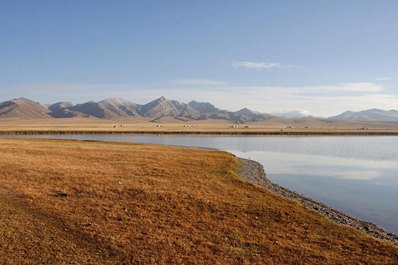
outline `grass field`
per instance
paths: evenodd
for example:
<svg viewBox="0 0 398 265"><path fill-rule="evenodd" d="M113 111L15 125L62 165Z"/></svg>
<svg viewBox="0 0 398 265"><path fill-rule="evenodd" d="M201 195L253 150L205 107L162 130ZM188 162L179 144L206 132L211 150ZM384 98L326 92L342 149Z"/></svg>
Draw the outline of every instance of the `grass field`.
<svg viewBox="0 0 398 265"><path fill-rule="evenodd" d="M240 165L238 159L226 152L152 145L54 140L0 139L0 264L29 264L34 263L57 264L172 264L398 264L398 247L372 238L363 233L334 223L317 213L306 209L297 203L278 196L263 188L241 180L237 175Z"/></svg>

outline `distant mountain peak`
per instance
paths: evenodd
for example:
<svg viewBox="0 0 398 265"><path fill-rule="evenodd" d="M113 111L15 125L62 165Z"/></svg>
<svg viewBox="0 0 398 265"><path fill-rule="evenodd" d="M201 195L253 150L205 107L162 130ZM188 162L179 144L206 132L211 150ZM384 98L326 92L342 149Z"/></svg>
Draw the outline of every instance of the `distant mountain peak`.
<svg viewBox="0 0 398 265"><path fill-rule="evenodd" d="M25 100L29 100L29 99L22 97L17 97L19 98L15 98L9 101L16 101Z"/></svg>
<svg viewBox="0 0 398 265"><path fill-rule="evenodd" d="M18 98L0 103L0 117L7 118L33 119L50 118L49 113L50 112L48 108L39 103L23 97Z"/></svg>
<svg viewBox="0 0 398 265"><path fill-rule="evenodd" d="M16 103L24 103L28 102L30 103L41 104L37 102L26 98L24 97L20 97L16 98L12 99L14 100L9 100Z"/></svg>
<svg viewBox="0 0 398 265"><path fill-rule="evenodd" d="M385 110L374 108L362 111L346 111L340 114L340 115L329 117L329 119L336 120L348 120L369 121L394 122L398 122L398 111L396 110Z"/></svg>
<svg viewBox="0 0 398 265"><path fill-rule="evenodd" d="M221 110L217 108L212 104L208 102L200 102L192 100L188 104L188 106L197 111L203 113L213 113L218 112Z"/></svg>
<svg viewBox="0 0 398 265"><path fill-rule="evenodd" d="M166 102L171 101L166 98L167 97L162 96L158 98L153 101L160 102Z"/></svg>
<svg viewBox="0 0 398 265"><path fill-rule="evenodd" d="M259 113L254 111L253 111L245 107L246 108L243 108L237 111L237 113L243 114L247 114L249 115Z"/></svg>
<svg viewBox="0 0 398 265"><path fill-rule="evenodd" d="M139 114L145 117L152 117L157 118L166 116L175 117L179 116L181 114L181 110L180 108L182 104L176 101L172 101L168 100L163 96L139 107L138 110Z"/></svg>

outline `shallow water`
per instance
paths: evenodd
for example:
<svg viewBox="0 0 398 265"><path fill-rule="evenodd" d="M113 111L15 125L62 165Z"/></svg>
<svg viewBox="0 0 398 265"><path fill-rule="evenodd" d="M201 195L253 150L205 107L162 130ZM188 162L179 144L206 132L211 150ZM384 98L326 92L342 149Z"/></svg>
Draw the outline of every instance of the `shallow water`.
<svg viewBox="0 0 398 265"><path fill-rule="evenodd" d="M249 158L256 160L263 164L268 177L274 182L345 212L355 217L375 223L398 234L398 137L394 136L335 136L323 136L319 137L309 136L208 136L186 135L52 135L50 136L35 136L33 137L91 140L134 142L214 148L229 151L240 157Z"/></svg>

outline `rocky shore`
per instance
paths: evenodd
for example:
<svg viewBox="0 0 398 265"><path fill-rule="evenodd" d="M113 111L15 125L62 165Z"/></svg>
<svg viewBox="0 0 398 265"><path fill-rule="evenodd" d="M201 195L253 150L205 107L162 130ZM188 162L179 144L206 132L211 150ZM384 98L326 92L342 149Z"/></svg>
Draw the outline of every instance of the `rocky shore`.
<svg viewBox="0 0 398 265"><path fill-rule="evenodd" d="M387 231L374 224L364 221L359 220L346 214L321 203L305 197L302 195L273 183L268 179L266 177L263 166L259 163L255 161L241 158L239 158L242 165L240 173L241 177L251 182L265 187L277 194L284 197L295 200L302 204L306 208L316 211L327 217L337 223L351 227L364 232L375 238L388 241L398 246L398 235Z"/></svg>

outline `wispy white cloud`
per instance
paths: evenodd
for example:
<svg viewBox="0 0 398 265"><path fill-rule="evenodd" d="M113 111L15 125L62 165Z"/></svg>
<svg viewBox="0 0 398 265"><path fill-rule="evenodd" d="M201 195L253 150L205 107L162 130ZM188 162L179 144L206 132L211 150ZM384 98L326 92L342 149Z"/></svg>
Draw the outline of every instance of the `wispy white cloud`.
<svg viewBox="0 0 398 265"><path fill-rule="evenodd" d="M174 84L188 86L222 86L228 84L224 81L209 79L177 79L179 80L174 80L172 83Z"/></svg>
<svg viewBox="0 0 398 265"><path fill-rule="evenodd" d="M286 68L290 66L279 63L273 62L262 62L242 61L236 61L232 63L232 66L236 68L244 68L254 70L263 70L275 68Z"/></svg>
<svg viewBox="0 0 398 265"><path fill-rule="evenodd" d="M376 81L391 81L395 79L392 77L378 77L373 79Z"/></svg>
<svg viewBox="0 0 398 265"><path fill-rule="evenodd" d="M293 118L297 118L309 116L313 115L308 111L306 110L288 110L284 109L286 110L281 110L275 111L269 114L271 114L277 116L284 117Z"/></svg>
<svg viewBox="0 0 398 265"><path fill-rule="evenodd" d="M302 87L304 93L313 93L320 94L318 93L337 92L359 92L366 93L379 92L383 90L383 86L377 83L367 82L351 82L347 83L343 83L339 84L327 85L312 86Z"/></svg>
<svg viewBox="0 0 398 265"><path fill-rule="evenodd" d="M95 91L111 89L117 89L115 90L131 87L131 86L127 84L109 83L103 83L105 84L99 83L38 83L40 84L19 85L21 86L12 87L11 90L23 92L29 92L33 91L36 93L49 93L47 92L71 93L94 90Z"/></svg>
<svg viewBox="0 0 398 265"><path fill-rule="evenodd" d="M53 103L57 101L67 101L82 102L88 100L95 100L102 99L106 97L113 97L112 92L114 91L116 96L121 91L125 91L131 89L131 85L126 84L106 83L102 84L98 83L41 83L37 84L22 85L6 88L0 88L4 100L14 97L25 97L45 103ZM44 97L45 101L42 101Z"/></svg>

